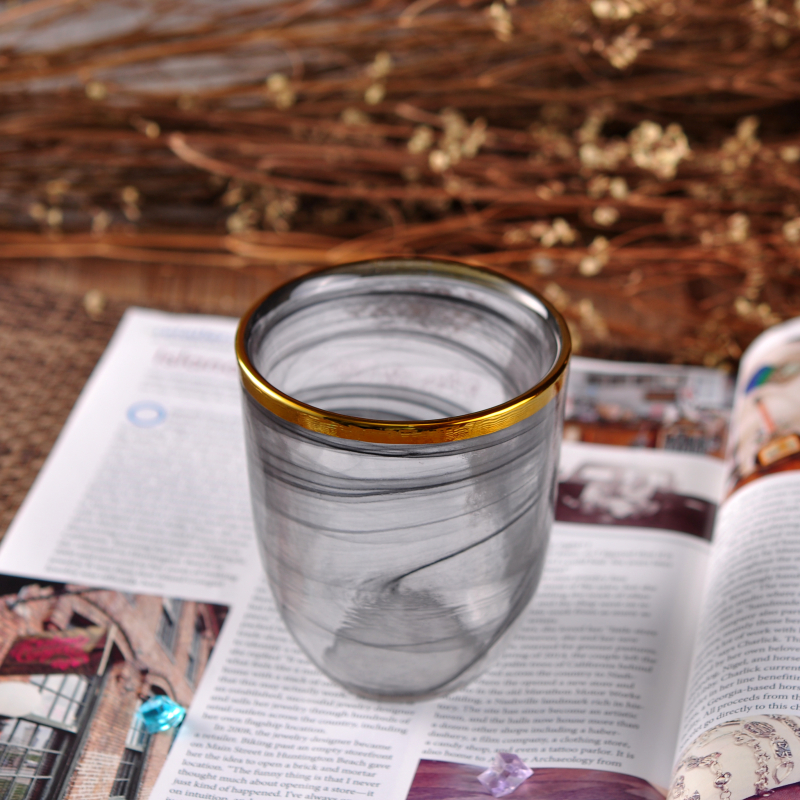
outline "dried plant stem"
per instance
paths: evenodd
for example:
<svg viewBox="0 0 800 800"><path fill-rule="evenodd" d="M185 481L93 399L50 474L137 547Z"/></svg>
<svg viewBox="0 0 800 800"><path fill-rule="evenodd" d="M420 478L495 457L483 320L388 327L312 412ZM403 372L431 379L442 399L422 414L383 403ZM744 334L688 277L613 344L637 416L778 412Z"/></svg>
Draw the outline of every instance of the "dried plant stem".
<svg viewBox="0 0 800 800"><path fill-rule="evenodd" d="M131 15L127 28L60 44L61 33L100 18L106 6L98 0L33 0L0 11L0 21L15 37L0 58L0 135L0 260L85 259L239 270L319 266L381 255L427 253L493 266L541 289L564 310L586 347L635 346L680 360L728 364L758 331L800 311L800 134L795 123L800 91L800 14L789 0L579 0L524 2L476 0L355 0L337 5L283 0L255 6L196 5L190 0L119 0L119 13Z"/></svg>

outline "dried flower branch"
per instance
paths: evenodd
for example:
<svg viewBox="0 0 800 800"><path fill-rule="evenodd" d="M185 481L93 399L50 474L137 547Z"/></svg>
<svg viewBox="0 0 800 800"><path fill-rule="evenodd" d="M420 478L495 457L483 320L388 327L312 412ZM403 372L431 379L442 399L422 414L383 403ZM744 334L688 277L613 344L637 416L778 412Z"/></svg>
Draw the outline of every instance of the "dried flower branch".
<svg viewBox="0 0 800 800"><path fill-rule="evenodd" d="M693 4L653 0L565 0L472 2L468 0L360 0L337 8L287 0L236 8L182 0L129 0L131 29L61 47L58 32L101 13L99 0L38 0L0 11L8 37L1 60L0 257L96 259L248 270L291 264L311 266L390 253L449 255L502 269L549 293L586 347L626 346L694 363L729 363L759 330L800 311L800 137L792 116L800 91L798 12L789 0L699 0Z"/></svg>

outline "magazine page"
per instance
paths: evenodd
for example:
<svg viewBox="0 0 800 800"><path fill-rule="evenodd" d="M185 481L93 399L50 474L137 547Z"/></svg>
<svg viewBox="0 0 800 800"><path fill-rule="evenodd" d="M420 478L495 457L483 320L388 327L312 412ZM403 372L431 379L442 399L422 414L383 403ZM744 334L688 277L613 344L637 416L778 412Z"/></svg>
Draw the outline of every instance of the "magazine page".
<svg viewBox="0 0 800 800"><path fill-rule="evenodd" d="M595 796L663 796L678 722L674 696L682 691L708 548L703 538L719 494L721 462L695 453L714 451L714 436L656 436L640 450L576 443L565 448L557 525L543 584L509 648L483 679L442 701L413 704L375 703L350 696L314 669L286 633L261 574L250 517L238 384L232 345L234 320L131 311L127 313L0 549L0 786L14 797L341 797L347 794L393 798L449 796L488 796L476 777L500 750L513 750L536 770L517 796L568 795L578 786L590 786ZM663 426L697 418L697 390L685 391L678 378L637 379L636 368L622 367L626 390L614 400L629 423L639 413ZM590 402L572 420L587 423L593 412ZM148 703L149 721L164 727L144 728L142 707Z"/></svg>
<svg viewBox="0 0 800 800"><path fill-rule="evenodd" d="M673 797L709 796L732 800L760 796L788 797L800 790L800 337L800 320L775 327L754 342L742 361L737 386L726 472L726 489L729 495L720 511L707 584L672 789Z"/></svg>
<svg viewBox="0 0 800 800"><path fill-rule="evenodd" d="M135 310L127 312L0 547L0 567L3 571L87 584L224 602L245 566L257 559L252 527L242 431L240 387L232 345L237 323L231 319Z"/></svg>
<svg viewBox="0 0 800 800"><path fill-rule="evenodd" d="M252 531L242 437L239 386L233 355L234 320L133 310L127 313L79 400L49 458L4 539L0 553L0 797L25 798L150 797L186 708L190 707L233 607L261 573ZM149 700L161 727L147 730L139 713Z"/></svg>
<svg viewBox="0 0 800 800"><path fill-rule="evenodd" d="M157 788L163 795L217 798L252 792L263 796L331 798L345 794L391 798L489 797L477 779L498 752L513 750L535 771L514 796L566 797L587 789L594 798L627 796L664 797L669 776L683 693L713 520L723 481L723 462L696 453L717 453L726 431L729 385L725 376L712 371L598 363L599 382L593 380L594 361L582 360L579 367L588 382L614 386L617 412L634 430L645 425L654 433L647 447L683 447L688 453L569 443L563 448L556 527L542 584L511 645L493 669L469 687L442 700L412 705L378 704L349 696L310 666L286 632L263 584L257 587L234 651L206 686ZM698 420L706 411L710 424L697 436L658 436L659 428ZM592 421L591 402L569 403L573 425ZM275 658L266 665L261 654L267 645ZM595 391L593 399L602 403L605 394Z"/></svg>
<svg viewBox="0 0 800 800"><path fill-rule="evenodd" d="M353 697L326 679L304 657L282 625L263 581L258 583L243 617L232 615L229 647L223 646L213 676L204 684L158 785L157 796L222 798L251 791L254 796L333 798L346 794L386 798L487 797L489 792L476 780L500 750L514 752L535 771L514 796L568 797L579 787L592 786L593 797L621 797L632 791L640 797L664 798L679 721L679 703L689 666L692 636L708 555L708 544L701 536L658 529L586 523L557 523L542 583L513 640L494 667L470 686L441 700L415 704L377 703ZM711 480L695 467L698 456L625 450L581 444L567 448L568 471L591 456L593 463L631 464L643 473L665 467L677 475L676 491L694 492L710 503L721 482L721 463Z"/></svg>

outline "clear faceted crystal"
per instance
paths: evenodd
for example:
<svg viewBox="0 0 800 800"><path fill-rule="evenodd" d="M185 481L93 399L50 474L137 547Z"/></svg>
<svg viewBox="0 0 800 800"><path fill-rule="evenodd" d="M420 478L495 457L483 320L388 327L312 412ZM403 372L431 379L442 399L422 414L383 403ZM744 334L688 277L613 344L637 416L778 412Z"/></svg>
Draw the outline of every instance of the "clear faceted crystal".
<svg viewBox="0 0 800 800"><path fill-rule="evenodd" d="M522 783L533 774L533 770L528 767L515 753L500 752L496 756L491 767L478 776L478 780L488 789L494 797L503 797L510 794Z"/></svg>
<svg viewBox="0 0 800 800"><path fill-rule="evenodd" d="M781 783L790 775L794 768L794 763L790 761L784 761L775 768L774 775L776 783Z"/></svg>

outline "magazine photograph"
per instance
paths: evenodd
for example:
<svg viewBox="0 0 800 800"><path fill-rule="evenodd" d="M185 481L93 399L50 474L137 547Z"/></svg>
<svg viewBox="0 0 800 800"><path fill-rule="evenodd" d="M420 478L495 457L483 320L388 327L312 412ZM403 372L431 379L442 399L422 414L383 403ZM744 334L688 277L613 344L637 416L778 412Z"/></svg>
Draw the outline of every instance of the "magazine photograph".
<svg viewBox="0 0 800 800"><path fill-rule="evenodd" d="M100 792L111 797L148 797L205 669L227 613L225 606L133 593L112 591L58 582L3 575L0 579L0 763L0 789L6 797L54 797L77 798ZM116 761L116 771L108 769Z"/></svg>
<svg viewBox="0 0 800 800"><path fill-rule="evenodd" d="M763 346L756 352L752 353L743 367L747 369L744 391L737 399L735 414L737 437L731 446L732 460L729 481L731 491L763 475L800 469L800 419L798 415L797 398L800 391L800 339L792 337L767 349Z"/></svg>

